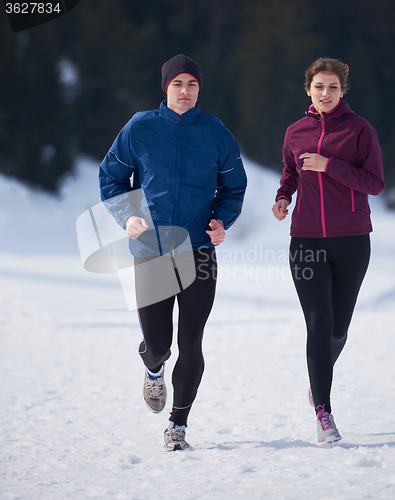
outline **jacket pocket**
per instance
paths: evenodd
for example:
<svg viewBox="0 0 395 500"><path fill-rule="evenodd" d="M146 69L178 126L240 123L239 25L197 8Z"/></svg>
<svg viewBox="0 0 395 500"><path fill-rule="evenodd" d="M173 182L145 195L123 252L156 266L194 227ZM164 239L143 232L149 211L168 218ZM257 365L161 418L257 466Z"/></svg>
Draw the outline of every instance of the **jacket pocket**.
<svg viewBox="0 0 395 500"><path fill-rule="evenodd" d="M368 199L368 195L367 194L356 191L354 191L354 202L355 210L359 212L362 212L366 214L370 214L371 212L369 205Z"/></svg>

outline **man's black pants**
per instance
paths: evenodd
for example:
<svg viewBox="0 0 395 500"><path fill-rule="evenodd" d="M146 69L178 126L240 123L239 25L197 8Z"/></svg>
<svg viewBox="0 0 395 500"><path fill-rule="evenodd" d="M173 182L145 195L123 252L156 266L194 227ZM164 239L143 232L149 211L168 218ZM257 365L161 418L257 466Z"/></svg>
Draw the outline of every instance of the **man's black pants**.
<svg viewBox="0 0 395 500"><path fill-rule="evenodd" d="M193 251L196 271L196 278L192 284L175 295L156 303L138 309L140 323L144 339L140 344L139 351L145 365L151 372L158 372L161 366L170 356L173 337L173 311L176 298L179 311L178 318L178 345L179 355L173 370L172 379L174 392L172 413L170 420L181 425L186 425L188 416L196 395L204 370L204 360L202 350L203 331L214 301L217 275L217 264L214 246ZM135 265L137 301L139 288L146 278L144 271L139 272L139 265Z"/></svg>

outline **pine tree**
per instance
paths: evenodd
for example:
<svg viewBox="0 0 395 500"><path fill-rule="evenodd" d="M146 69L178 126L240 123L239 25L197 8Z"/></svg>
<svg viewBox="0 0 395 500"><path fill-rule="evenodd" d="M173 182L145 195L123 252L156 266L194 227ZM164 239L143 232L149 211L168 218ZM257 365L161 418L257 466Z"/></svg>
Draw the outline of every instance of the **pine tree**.
<svg viewBox="0 0 395 500"><path fill-rule="evenodd" d="M49 190L55 191L63 174L69 170L71 161L66 128L63 119L63 107L57 70L58 52L58 42L54 26L49 23L30 30L12 34L6 24L1 32L3 38L1 60L2 70L0 111L2 132L1 137L1 150L0 167L2 171Z"/></svg>

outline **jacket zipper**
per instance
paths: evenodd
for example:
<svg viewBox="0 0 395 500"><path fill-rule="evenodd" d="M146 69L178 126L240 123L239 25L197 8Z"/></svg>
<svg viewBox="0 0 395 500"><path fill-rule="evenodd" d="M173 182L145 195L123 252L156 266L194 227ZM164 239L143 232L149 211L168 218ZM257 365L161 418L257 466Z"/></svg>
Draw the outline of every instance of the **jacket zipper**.
<svg viewBox="0 0 395 500"><path fill-rule="evenodd" d="M354 195L354 191L355 190L351 189L351 200L352 208L352 212L355 212L355 208Z"/></svg>
<svg viewBox="0 0 395 500"><path fill-rule="evenodd" d="M297 212L299 212L301 202L302 194L303 185L301 183L300 188L299 197L297 209Z"/></svg>
<svg viewBox="0 0 395 500"><path fill-rule="evenodd" d="M179 216L179 212L177 209L177 201L179 193L180 186L178 156L180 144L179 144L181 132L181 122L182 116L181 114L177 121L175 137L176 137L176 144L175 167L175 183L173 209L173 217L172 224L176 226L178 223Z"/></svg>
<svg viewBox="0 0 395 500"><path fill-rule="evenodd" d="M323 236L325 239L327 235L326 232L325 214L324 199L322 173L318 171L318 175L320 194L320 204L321 220ZM324 118L322 114L320 118L321 128L321 133L318 144L317 149L317 153L321 155L321 147L325 133L325 129Z"/></svg>

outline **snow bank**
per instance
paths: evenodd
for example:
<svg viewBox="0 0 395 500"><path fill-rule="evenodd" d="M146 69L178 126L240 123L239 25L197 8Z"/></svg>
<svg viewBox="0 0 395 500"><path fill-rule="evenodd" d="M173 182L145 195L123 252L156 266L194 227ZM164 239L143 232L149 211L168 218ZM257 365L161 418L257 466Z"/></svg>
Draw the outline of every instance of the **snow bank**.
<svg viewBox="0 0 395 500"><path fill-rule="evenodd" d="M97 165L80 161L75 174L66 180L58 198L32 190L0 176L0 383L0 500L148 500L188 498L392 498L395 494L395 439L393 393L395 388L394 285L394 214L386 211L380 198L372 200L374 228L372 261L360 297L346 348L336 366L332 401L337 425L344 439L334 448L322 450L315 445L315 417L307 398L308 381L305 359L305 335L303 317L287 270L286 254L289 238L289 220L279 224L270 213L279 175L246 161L249 185L243 213L220 250L220 277L215 305L205 331L204 346L206 371L190 417L187 436L192 448L186 452L165 453L161 447L171 401L160 416L149 413L142 399L143 368L136 349L142 339L136 314L118 310L124 308L122 291L115 275L97 275L84 271L79 257L74 224L80 214L98 202ZM166 378L171 400L171 372L178 350L174 343L172 357L167 364Z"/></svg>

